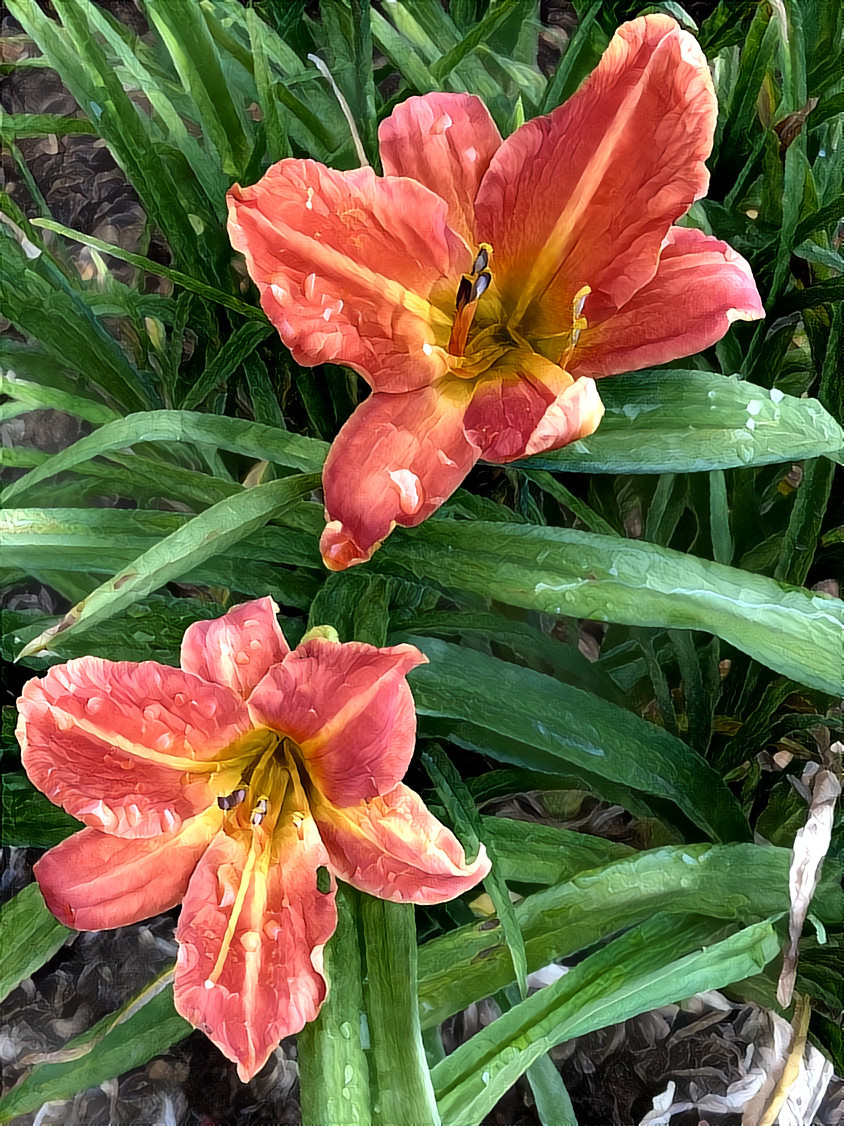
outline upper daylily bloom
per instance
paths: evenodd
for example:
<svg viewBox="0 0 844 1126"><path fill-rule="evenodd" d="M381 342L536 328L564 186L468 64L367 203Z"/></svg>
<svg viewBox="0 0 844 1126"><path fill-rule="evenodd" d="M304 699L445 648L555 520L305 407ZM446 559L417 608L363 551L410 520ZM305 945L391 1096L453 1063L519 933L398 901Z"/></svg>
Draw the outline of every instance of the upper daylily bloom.
<svg viewBox="0 0 844 1126"><path fill-rule="evenodd" d="M337 361L359 371L374 391L343 426L328 455L323 477L327 525L320 544L325 564L335 571L366 560L395 525L415 526L445 501L479 458L500 463L563 446L595 431L604 411L594 379L677 359L714 344L734 320L760 318L764 312L748 264L725 243L675 223L706 191L717 104L705 57L695 40L667 15L648 15L620 27L592 75L567 102L549 115L529 121L503 142L484 104L472 95L435 93L406 100L379 127L383 178L366 168L341 173L309 160L283 159L252 187L231 189L229 231L261 293L262 306L300 365Z"/></svg>
<svg viewBox="0 0 844 1126"><path fill-rule="evenodd" d="M476 884L490 868L483 848L471 865L455 837L430 814L419 797L400 782L413 753L416 719L406 673L427 659L410 644L381 649L358 643L339 644L322 629L291 652L278 625L273 600L265 598L236 607L218 620L194 623L183 637L180 668L85 657L55 667L23 689L18 730L25 768L36 787L88 826L46 854L34 869L49 909L67 926L85 930L119 927L183 904L176 934L179 950L174 982L175 1008L233 1059L244 1082L260 1069L280 1040L315 1017L326 995L322 949L336 928L335 877L391 902L431 904L450 899Z"/></svg>

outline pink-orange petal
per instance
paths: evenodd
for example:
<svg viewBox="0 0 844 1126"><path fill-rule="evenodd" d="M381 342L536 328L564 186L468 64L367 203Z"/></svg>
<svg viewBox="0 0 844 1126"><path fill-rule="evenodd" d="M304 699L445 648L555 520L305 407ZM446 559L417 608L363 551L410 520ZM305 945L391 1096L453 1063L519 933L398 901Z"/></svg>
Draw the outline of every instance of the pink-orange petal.
<svg viewBox="0 0 844 1126"><path fill-rule="evenodd" d="M210 807L215 796L207 781L210 771L204 768L252 728L246 707L228 687L209 683L183 671L149 661L139 664L84 657L51 668L45 676L28 681L18 702L20 715L17 732L24 766L32 782L55 803L90 827L123 837L151 837L163 832L177 831L183 822Z"/></svg>
<svg viewBox="0 0 844 1126"><path fill-rule="evenodd" d="M489 370L476 389L464 419L464 427L470 440L481 449L481 457L487 461L505 463L524 456L560 447L594 432L603 414L603 407L593 379L574 379L557 365L535 353L512 349Z"/></svg>
<svg viewBox="0 0 844 1126"><path fill-rule="evenodd" d="M407 672L428 659L410 644L380 649L357 641L342 644L316 637L300 646L268 673L248 702L255 721L282 733L297 745L312 781L331 801L345 806L390 790L402 778L410 762L415 742L416 718L412 696L406 680Z"/></svg>
<svg viewBox="0 0 844 1126"><path fill-rule="evenodd" d="M666 15L647 15L620 26L596 69L566 103L547 116L531 120L510 136L498 150L480 187L476 203L478 233L493 245L499 286L515 307L521 307L524 331L541 335L569 322L572 300L583 285L592 287L583 312L589 320L603 319L609 310L623 306L656 272L660 246L669 228L709 186L705 163L713 141L717 104L706 59L695 40Z"/></svg>
<svg viewBox="0 0 844 1126"><path fill-rule="evenodd" d="M244 254L249 272L260 292L262 306L298 362L308 367L331 360L351 366L377 389L395 392L428 385L444 371L444 358L436 347L433 320L443 321L443 315L427 302L433 288L465 267L466 245L447 227L445 202L422 185L407 178L377 177L369 167L341 173L310 160L286 159L273 166L255 186L245 188L235 185L229 193L229 233L233 246Z"/></svg>
<svg viewBox="0 0 844 1126"><path fill-rule="evenodd" d="M735 320L754 320L766 315L748 263L727 244L692 228L672 227L655 277L634 295L624 307L601 323L589 326L581 335L570 367L579 374L602 376L664 363L701 351L720 340Z"/></svg>
<svg viewBox="0 0 844 1126"><path fill-rule="evenodd" d="M297 827L291 823L279 827L271 843L263 842L271 852L269 866L264 869L260 858L249 874L249 833L219 834L202 858L191 879L176 933L179 949L174 986L175 1009L187 1020L204 1031L228 1058L236 1062L241 1080L246 1082L261 1069L282 1038L296 1032L316 1016L328 990L322 972L324 946L336 927L335 886L332 880L326 892L317 889L317 869L328 866L328 855L308 814ZM210 985L242 880L248 884L228 949L216 978Z"/></svg>
<svg viewBox="0 0 844 1126"><path fill-rule="evenodd" d="M181 902L197 863L218 829L223 813L213 807L209 812L189 821L179 833L147 839L124 839L87 827L49 851L35 864L34 872L49 909L66 926L80 930L110 929L131 924L168 910Z"/></svg>
<svg viewBox="0 0 844 1126"><path fill-rule="evenodd" d="M474 203L481 180L494 154L501 144L501 136L486 106L477 96L462 93L435 92L402 101L381 124L378 131L380 151L385 174L413 178L439 195L448 204L448 222L453 229L460 233L474 251Z"/></svg>
<svg viewBox="0 0 844 1126"><path fill-rule="evenodd" d="M329 854L332 868L338 877L364 892L393 902L432 904L447 901L475 886L489 872L490 864L483 846L473 862L467 864L464 850L452 833L433 816L415 792L401 783L384 796L343 809L324 801L313 808L320 834Z"/></svg>
<svg viewBox="0 0 844 1126"><path fill-rule="evenodd" d="M319 546L326 566L335 571L368 560L396 524L414 527L439 508L460 484L478 459L479 451L465 435L462 420L469 393L465 382L445 379L436 386L403 395L373 394L356 409L333 442L322 473L327 526Z"/></svg>
<svg viewBox="0 0 844 1126"><path fill-rule="evenodd" d="M277 620L278 605L269 597L263 597L234 607L220 618L193 623L185 633L181 648L181 668L208 681L225 685L245 700L272 665L280 662L290 650Z"/></svg>

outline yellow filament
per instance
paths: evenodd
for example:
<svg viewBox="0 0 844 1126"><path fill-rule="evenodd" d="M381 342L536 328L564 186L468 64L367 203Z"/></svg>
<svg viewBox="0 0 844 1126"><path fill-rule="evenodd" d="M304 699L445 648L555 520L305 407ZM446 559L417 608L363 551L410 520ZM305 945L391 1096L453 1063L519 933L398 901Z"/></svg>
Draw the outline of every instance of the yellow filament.
<svg viewBox="0 0 844 1126"><path fill-rule="evenodd" d="M214 967L206 981L206 987L216 984L222 972L225 961L231 945L249 885L252 872L259 854L255 835L253 832L248 857L243 872L231 915Z"/></svg>
<svg viewBox="0 0 844 1126"><path fill-rule="evenodd" d="M240 917L256 864L260 863L265 877L269 864L269 850L265 847L272 834L290 782L290 774L284 771L282 787L274 787L278 795L271 799L268 795L272 788L263 786L264 778L279 742L278 738L274 737L268 749L264 752L253 773L250 790L261 795L253 803L249 816L250 845L235 899L214 967L205 982L207 989L216 984L222 972ZM257 810L263 815L256 824L252 819ZM236 808L236 815L241 817L245 802Z"/></svg>

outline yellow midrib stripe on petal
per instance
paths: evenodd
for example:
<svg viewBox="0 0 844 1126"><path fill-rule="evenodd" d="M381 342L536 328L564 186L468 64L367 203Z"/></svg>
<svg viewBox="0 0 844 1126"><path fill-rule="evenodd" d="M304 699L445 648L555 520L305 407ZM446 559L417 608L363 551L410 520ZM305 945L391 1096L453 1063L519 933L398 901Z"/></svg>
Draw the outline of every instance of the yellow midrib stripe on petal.
<svg viewBox="0 0 844 1126"><path fill-rule="evenodd" d="M254 217L257 221L256 225L267 225L274 240L278 240L309 259L317 267L311 272L318 273L321 266L332 274L339 271L383 296L385 303L404 308L432 326L438 325L442 328L450 328L451 318L422 296L395 280L375 272L343 251L323 244L314 238L276 220L272 222L259 211ZM265 285L275 284L269 277Z"/></svg>
<svg viewBox="0 0 844 1126"><path fill-rule="evenodd" d="M605 133L596 151L570 194L569 200L555 224L551 233L535 259L528 278L509 321L509 326L514 329L520 322L532 301L543 294L562 264L564 251L572 231L589 207L611 162L615 146L629 124L629 120L646 91L648 76L662 43L653 53L639 82L624 98L609 129Z"/></svg>
<svg viewBox="0 0 844 1126"><path fill-rule="evenodd" d="M160 752L136 743L117 732L100 730L96 725L82 717L75 716L65 710L54 705L51 710L51 715L56 718L59 731L75 729L133 757L170 768L178 772L197 773L213 773L234 768L241 763L247 764L255 758L254 752L237 757L203 761L181 757L165 752ZM62 727L62 719L66 723Z"/></svg>

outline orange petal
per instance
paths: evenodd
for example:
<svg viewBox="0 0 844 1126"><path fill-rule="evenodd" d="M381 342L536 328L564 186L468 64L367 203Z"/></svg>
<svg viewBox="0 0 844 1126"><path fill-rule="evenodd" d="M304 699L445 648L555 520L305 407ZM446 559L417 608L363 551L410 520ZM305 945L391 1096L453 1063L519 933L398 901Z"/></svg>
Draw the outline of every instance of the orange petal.
<svg viewBox="0 0 844 1126"><path fill-rule="evenodd" d="M250 872L249 832L231 836L220 833L203 856L191 879L176 933L179 949L174 986L176 1010L187 1020L204 1031L229 1059L237 1063L239 1077L245 1082L258 1073L282 1038L296 1032L316 1016L328 990L322 972L324 946L336 927L335 886L331 879L325 892L317 888L317 869L328 867L328 856L310 815L305 815L297 829L292 823L279 828ZM233 907L240 910L229 935ZM237 896L245 879L244 897Z"/></svg>
<svg viewBox="0 0 844 1126"><path fill-rule="evenodd" d="M273 664L279 663L290 650L277 621L278 606L269 596L233 607L222 617L208 621L197 621L186 630L181 647L181 665L184 670L212 682L225 685L245 699Z"/></svg>
<svg viewBox="0 0 844 1126"><path fill-rule="evenodd" d="M501 136L487 108L477 96L467 94L434 92L421 97L411 97L400 103L381 124L378 131L380 151L385 174L413 178L439 195L448 204L448 222L475 250L474 203L481 180L494 154L501 144Z"/></svg>
<svg viewBox="0 0 844 1126"><path fill-rule="evenodd" d="M125 926L168 910L181 902L198 861L217 831L224 815L213 806L207 813L189 821L179 833L159 836L151 839L126 839L86 828L49 851L35 864L34 873L49 909L64 925L80 930L99 930Z"/></svg>
<svg viewBox="0 0 844 1126"><path fill-rule="evenodd" d="M368 560L396 524L411 527L421 523L453 493L475 463L480 452L465 436L462 420L470 391L466 383L450 380L407 395L373 394L355 410L332 444L322 473L327 524L320 545L324 563L334 571Z"/></svg>
<svg viewBox="0 0 844 1126"><path fill-rule="evenodd" d="M465 416L464 425L468 438L480 448L482 459L504 463L531 454L560 447L594 432L603 415L603 406L592 379L573 380L567 372L537 353L512 349L489 369L488 376L478 384Z"/></svg>
<svg viewBox="0 0 844 1126"><path fill-rule="evenodd" d="M52 668L44 677L28 681L18 702L20 714L17 734L21 745L23 764L32 782L54 802L87 825L122 837L150 837L177 830L185 820L206 810L216 796L208 784L208 764L252 727L245 705L226 687L209 683L181 670L151 662L136 664L83 657Z"/></svg>
<svg viewBox="0 0 844 1126"><path fill-rule="evenodd" d="M603 376L669 362L711 346L724 335L733 321L763 318L764 309L748 263L727 244L690 228L672 227L655 277L636 293L625 306L602 322L584 329L570 365L575 372Z"/></svg>
<svg viewBox="0 0 844 1126"><path fill-rule="evenodd" d="M235 185L228 194L231 244L245 255L249 272L260 292L262 307L299 363L309 367L329 360L350 365L379 390L402 391L427 385L444 372L445 361L435 345L434 321L448 322L428 301L432 288L465 267L466 247L446 225L446 205L433 192L408 179L377 177L369 167L346 172L335 171L313 161L288 159L274 165L256 185L245 189Z"/></svg>
<svg viewBox="0 0 844 1126"><path fill-rule="evenodd" d="M514 308L516 321L525 320L525 333L555 332L569 319L573 297L582 286L592 287L584 312L588 320L603 319L609 310L624 305L656 272L660 246L670 226L709 186L705 162L711 148L718 108L706 59L695 40L666 15L647 15L620 26L594 72L565 104L549 115L529 121L508 138L495 155L481 185L476 202L478 233L494 246L498 285Z"/></svg>
<svg viewBox="0 0 844 1126"><path fill-rule="evenodd" d="M358 642L341 644L318 637L301 645L269 673L250 698L249 707L256 721L284 734L297 745L311 779L332 802L352 804L392 789L408 769L415 743L416 717L412 696L406 680L407 672L428 659L410 644L381 649Z"/></svg>
<svg viewBox="0 0 844 1126"><path fill-rule="evenodd" d="M415 792L400 783L390 793L358 805L342 808L323 802L313 807L320 835L328 851L336 876L362 891L394 902L432 904L447 901L476 885L489 872L490 864L483 846L472 864L466 863L464 850L452 833L433 816Z"/></svg>

